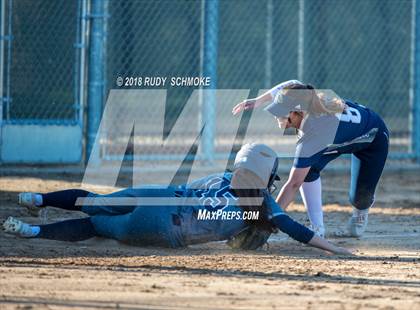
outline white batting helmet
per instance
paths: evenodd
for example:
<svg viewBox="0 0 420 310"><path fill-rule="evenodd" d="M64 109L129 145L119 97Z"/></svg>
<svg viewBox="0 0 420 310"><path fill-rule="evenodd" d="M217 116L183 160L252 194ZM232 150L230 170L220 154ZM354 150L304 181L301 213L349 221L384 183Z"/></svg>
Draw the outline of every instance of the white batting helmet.
<svg viewBox="0 0 420 310"><path fill-rule="evenodd" d="M243 168L248 169L261 178L262 181L269 187L272 185L274 181L281 179L277 176L278 160L277 155L275 151L266 145L264 144L249 143L242 146L236 156L234 164L234 169Z"/></svg>

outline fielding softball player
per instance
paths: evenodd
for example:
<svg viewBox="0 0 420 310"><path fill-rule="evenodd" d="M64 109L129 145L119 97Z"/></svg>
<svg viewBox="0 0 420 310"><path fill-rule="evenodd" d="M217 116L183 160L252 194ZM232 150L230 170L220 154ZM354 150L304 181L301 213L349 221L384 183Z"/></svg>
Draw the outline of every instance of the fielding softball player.
<svg viewBox="0 0 420 310"><path fill-rule="evenodd" d="M78 241L97 236L115 239L127 243L140 246L151 245L177 248L193 244L213 241L228 240L231 247L245 249L256 249L264 244L274 229L279 229L298 241L338 254L351 254L349 250L333 245L304 226L294 221L281 210L268 191L276 177L278 162L276 153L265 144L248 144L243 146L236 156L233 173L211 175L188 184L176 187L158 188L154 187L130 188L107 195L100 195L81 190L74 189L43 194L31 193L20 193L19 198L20 204L32 210L37 210L45 206L51 206L69 210L82 211L90 216L86 218L69 220L45 225L30 225L9 216L3 225L5 231L22 237L50 239L68 241ZM77 206L76 199L83 198L110 198L121 197L154 198L193 198L196 205L182 204L175 206L103 205ZM259 211L258 219L244 219L243 214L252 211ZM212 218L205 216L200 220L200 214L211 214ZM248 203L256 198L260 198L259 203ZM233 216L223 216L223 214L233 214Z"/></svg>
<svg viewBox="0 0 420 310"><path fill-rule="evenodd" d="M364 233L368 222L368 210L373 205L375 197L375 190L383 170L387 158L389 141L389 132L384 122L378 114L363 106L348 100L344 100L335 94L331 96L324 92L315 90L312 86L296 80L292 80L281 83L257 98L245 100L234 107L232 113L236 114L243 110L252 109L270 103L265 109L275 116L280 128L295 128L298 132L299 139L297 143L293 167L291 169L288 180L282 188L276 200L282 208L286 209L299 189L308 212L312 228L319 236L324 236L325 232L323 220L320 173L327 164L342 154L351 154L351 182L349 192L349 199L353 207L353 213L348 224L348 231L351 236L358 237Z"/></svg>

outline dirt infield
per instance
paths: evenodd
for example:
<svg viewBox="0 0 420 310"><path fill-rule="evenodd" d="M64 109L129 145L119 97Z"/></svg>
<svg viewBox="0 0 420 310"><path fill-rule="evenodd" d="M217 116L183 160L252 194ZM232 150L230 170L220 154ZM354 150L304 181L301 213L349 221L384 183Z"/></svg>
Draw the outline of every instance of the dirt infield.
<svg viewBox="0 0 420 310"><path fill-rule="evenodd" d="M325 212L328 236L341 245L359 250L356 257L342 257L329 255L321 251L300 245L280 234L271 239L269 247L259 251L243 252L234 252L223 243L213 243L177 250L154 248L139 248L122 245L110 240L95 239L84 242L72 243L43 240L24 240L0 233L0 309L61 308L99 308L184 309L188 307L196 309L260 309L293 308L354 309L367 308L396 309L420 309L420 176L416 173L385 174L377 193L377 203L370 215L367 233L362 239L341 238L336 235L343 229L350 214L347 198L348 176L330 174L323 177ZM34 223L40 220L32 217L16 205L16 194L21 191L38 191L43 192L67 188L79 187L81 176L40 174L36 176L23 176L3 175L0 179L1 197L0 218L2 222L9 214ZM296 204L289 209L293 218L306 222L306 214L302 205ZM69 213L49 208L48 215L50 221L75 216Z"/></svg>

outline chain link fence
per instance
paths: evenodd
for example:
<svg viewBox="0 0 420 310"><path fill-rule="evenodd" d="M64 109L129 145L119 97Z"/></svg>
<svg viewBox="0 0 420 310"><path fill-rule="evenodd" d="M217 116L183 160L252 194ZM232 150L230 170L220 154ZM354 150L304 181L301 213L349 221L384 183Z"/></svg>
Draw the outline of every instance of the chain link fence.
<svg viewBox="0 0 420 310"><path fill-rule="evenodd" d="M125 81L129 78L161 77L168 78L174 76L200 76L201 7L201 1L134 1L128 1L109 1L106 9L109 16L107 20L106 48L107 54L105 62L106 70L106 95L112 89L118 88L116 81L117 77L122 77L124 81L124 90L140 88ZM148 137L138 136L128 145L128 154L133 154L134 142L142 145L142 153L148 158L176 158L177 154L183 154L183 144L188 143L194 138L191 132L187 132L171 140L170 146L166 150L166 154L159 154L158 149L162 142L162 130L168 134L192 93L192 88L168 88L166 105L164 121L153 112L157 108L151 104L143 108L144 112L136 121L136 127L144 127L140 130ZM117 138L114 133L112 140L107 135L103 140L103 156L107 158L115 158L125 153L126 144L121 142L123 137ZM196 113L193 117L189 117L189 122L196 122L200 114ZM155 86L141 86L142 89L155 89ZM165 156L169 153L176 156Z"/></svg>
<svg viewBox="0 0 420 310"><path fill-rule="evenodd" d="M391 151L404 153L410 150L412 133L410 116L412 111L410 102L414 99L409 96L413 86L412 69L413 17L413 1L382 1L378 0L358 1L306 1L304 7L305 14L304 27L304 64L303 75L305 80L312 82L320 88L330 88L346 98L352 99L371 108L383 117L392 134Z"/></svg>
<svg viewBox="0 0 420 310"><path fill-rule="evenodd" d="M375 0L361 1L327 0L323 1L311 0L284 1L276 0L255 1L251 0L229 1L221 0L218 9L218 23L217 68L217 89L250 89L250 96L256 96L259 92L287 79L298 78L319 88L332 89L342 96L370 107L384 117L392 133L391 156L403 158L411 152L413 133L412 125L413 51L413 1L391 1ZM107 76L108 89L115 88L115 79L119 76L196 76L203 73L203 57L205 46L204 38L206 9L202 1L123 1L109 1ZM230 151L223 144L223 136L236 133L231 124L231 109L235 102L225 102L217 102L217 134L214 142L216 155ZM168 88L166 117L177 116L191 94L192 90L188 88ZM255 112L254 136L271 145L275 144L280 140L267 124L267 116ZM173 146L170 152L176 154L177 147Z"/></svg>
<svg viewBox="0 0 420 310"><path fill-rule="evenodd" d="M202 128L199 154L218 159L229 153L232 141L225 138L237 134L238 124L232 120L231 110L239 95L226 96L220 101L214 96L209 99L197 97L198 107L195 114L184 120L186 127L197 129L169 141L164 155L159 148L173 127L189 99L194 98L194 87L165 87L129 85L117 86L118 78L137 77L158 77L211 76L212 84L209 88L250 90L244 96L253 97L281 81L297 78L318 88L331 89L342 96L372 108L384 118L391 132L391 157L401 159L419 156L413 148L420 134L416 130L414 87L416 0L260 0L229 1L225 0L168 1L132 0L121 1L115 0L2 0L2 69L3 122L54 122L64 124L69 121L82 122L81 105L88 114L90 106L96 104L92 95L86 96L83 90L99 84L103 97L99 103L102 110L111 89L166 89L167 93L162 128L153 125L154 105L145 106L140 120L135 123L145 135L136 137L134 133L128 146L118 137L101 137L101 159L109 159L132 154L136 143L142 143L145 154L150 158L176 159L196 139ZM250 137L276 147L280 140L273 130L276 125L266 112L258 111L247 117L253 117L253 129ZM92 42L96 38L91 29L97 20L101 20L101 59L84 63L84 41L91 43L86 55L94 53ZM95 64L104 80L93 82L92 68ZM88 120L87 127L91 137L95 129ZM91 11L96 3L101 12ZM89 65L89 74L80 73ZM91 146L93 139L87 137L87 144ZM84 31L83 23L88 23Z"/></svg>
<svg viewBox="0 0 420 310"><path fill-rule="evenodd" d="M73 122L77 120L78 103L76 89L77 77L77 56L75 46L80 18L79 3L75 1L57 0L58 1L26 0L11 1L7 0L3 2L3 36L6 36L3 48L5 55L3 62L4 69L3 74L3 120L9 123L52 123L63 124L67 122Z"/></svg>

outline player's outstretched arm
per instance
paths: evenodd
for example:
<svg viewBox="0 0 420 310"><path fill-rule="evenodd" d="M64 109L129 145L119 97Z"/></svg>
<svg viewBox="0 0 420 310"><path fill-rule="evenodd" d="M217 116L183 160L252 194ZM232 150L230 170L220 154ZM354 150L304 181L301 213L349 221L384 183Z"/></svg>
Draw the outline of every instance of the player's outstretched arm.
<svg viewBox="0 0 420 310"><path fill-rule="evenodd" d="M339 247L328 241L327 240L316 235L314 235L312 239L308 242L308 244L314 247L322 249L330 252L336 254L350 255L354 255L354 253L348 249L341 247Z"/></svg>
<svg viewBox="0 0 420 310"><path fill-rule="evenodd" d="M328 251L335 254L341 254L350 255L353 253L347 249L339 247L318 236L316 236L314 232L303 225L295 221L282 210L280 206L271 196L268 191L263 191L264 199L265 204L269 211L270 217L271 222L280 230L288 235L295 240L312 246L318 248Z"/></svg>
<svg viewBox="0 0 420 310"><path fill-rule="evenodd" d="M273 99L270 91L267 91L267 92L255 98L251 99L247 99L234 106L232 112L234 116L244 110L247 110L257 108L265 104L265 103L272 102Z"/></svg>
<svg viewBox="0 0 420 310"><path fill-rule="evenodd" d="M272 102L278 92L284 88L287 87L291 86L295 84L303 84L303 83L297 80L289 80L278 84L268 91L257 97L253 99L249 99L245 100L238 104L233 108L232 113L235 115L239 113L244 110L247 110L257 108L265 104L265 103Z"/></svg>
<svg viewBox="0 0 420 310"><path fill-rule="evenodd" d="M329 252L336 254L352 255L353 254L350 250L337 246L318 236L316 236L314 232L303 225L295 221L286 214L282 213L276 215L271 219L274 225L283 232L287 234L292 238L298 241Z"/></svg>

